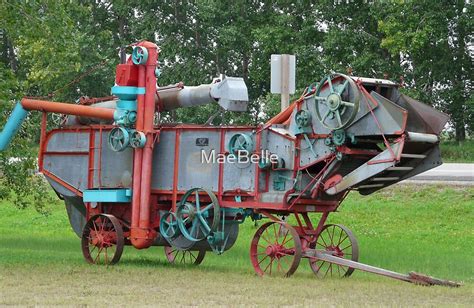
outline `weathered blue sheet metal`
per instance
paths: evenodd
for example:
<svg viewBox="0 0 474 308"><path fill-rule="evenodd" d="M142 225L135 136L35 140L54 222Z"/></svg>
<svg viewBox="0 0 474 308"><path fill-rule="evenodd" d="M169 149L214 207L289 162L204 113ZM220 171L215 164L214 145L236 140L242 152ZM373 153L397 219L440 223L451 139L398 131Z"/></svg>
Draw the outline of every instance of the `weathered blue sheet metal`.
<svg viewBox="0 0 474 308"><path fill-rule="evenodd" d="M24 109L18 101L15 106L4 128L0 134L0 151L5 150L10 143L12 139L20 128L23 122L28 115L28 111Z"/></svg>

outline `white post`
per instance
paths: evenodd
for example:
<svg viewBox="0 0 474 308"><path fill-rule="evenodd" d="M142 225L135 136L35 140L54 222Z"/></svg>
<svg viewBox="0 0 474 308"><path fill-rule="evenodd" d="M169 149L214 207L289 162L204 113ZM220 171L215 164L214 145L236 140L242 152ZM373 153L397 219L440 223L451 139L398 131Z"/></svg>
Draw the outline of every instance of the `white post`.
<svg viewBox="0 0 474 308"><path fill-rule="evenodd" d="M290 55L286 54L283 54L281 60L281 112L289 106L289 78L290 76L289 71L290 69L289 64L290 60L289 62Z"/></svg>
<svg viewBox="0 0 474 308"><path fill-rule="evenodd" d="M295 94L295 73L296 59L294 55L282 54L284 55L274 54L271 57L271 85L270 92L276 94L281 94L281 110L285 109L289 106L290 94Z"/></svg>

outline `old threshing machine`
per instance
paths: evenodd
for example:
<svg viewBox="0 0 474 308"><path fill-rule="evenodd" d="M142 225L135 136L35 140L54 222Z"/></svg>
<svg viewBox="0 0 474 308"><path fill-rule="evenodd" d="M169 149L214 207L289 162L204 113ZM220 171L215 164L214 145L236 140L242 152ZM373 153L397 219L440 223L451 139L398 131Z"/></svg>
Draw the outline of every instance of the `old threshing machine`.
<svg viewBox="0 0 474 308"><path fill-rule="evenodd" d="M59 197L64 200L72 227L82 241L82 249L85 259L91 263L113 264L119 261L124 245L132 245L138 249L164 245L168 261L199 264L208 250L220 254L232 247L237 237L240 224L247 219L270 219L259 227L251 243L250 258L257 275L278 274L288 276L295 272L302 258L307 258L312 269L318 275L350 276L355 268L408 281L431 284L439 281L415 274L404 275L358 263L358 245L354 235L346 226L325 223L329 213L336 211L350 190L366 195L440 165L439 135L448 119L446 115L399 92L396 84L390 81L333 74L324 78L317 85L308 87L300 98L264 125L254 127L242 126L222 126L159 123L155 117L164 111L216 102L227 111L246 112L248 93L243 79L228 77L207 85L188 87L181 84L157 88L156 71L158 47L146 41L136 44L127 63L118 65L111 97L102 99L83 99L78 105L30 99L26 98L17 104L0 137L0 149L4 149L30 110L43 111L39 160L39 167ZM47 112L69 115L58 128L46 131ZM319 213L317 222L309 218L311 213Z"/></svg>

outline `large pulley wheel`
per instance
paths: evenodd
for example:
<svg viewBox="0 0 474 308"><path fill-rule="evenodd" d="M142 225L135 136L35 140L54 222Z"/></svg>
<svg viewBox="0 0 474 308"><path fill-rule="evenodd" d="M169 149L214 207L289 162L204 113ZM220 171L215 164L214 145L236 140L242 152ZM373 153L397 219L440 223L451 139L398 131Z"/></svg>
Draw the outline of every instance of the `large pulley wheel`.
<svg viewBox="0 0 474 308"><path fill-rule="evenodd" d="M335 224L329 224L324 226L321 232L318 236L315 243L310 244L310 248L325 251L334 256L358 262L359 252L358 243L352 231L343 225ZM330 263L326 261L311 258L309 259L311 270L319 277L324 277L328 276L337 277L348 277L353 273L354 269L349 267Z"/></svg>
<svg viewBox="0 0 474 308"><path fill-rule="evenodd" d="M84 257L88 263L110 265L117 263L120 259L123 251L124 243L123 229L118 219L111 215L105 214L101 214L93 216L89 219L84 228L83 231L81 244Z"/></svg>
<svg viewBox="0 0 474 308"><path fill-rule="evenodd" d="M302 255L302 250L300 238L296 230L288 224L283 222L267 222L258 229L251 242L250 255L251 261L255 271L259 276L267 275L288 277L292 275L298 268Z"/></svg>
<svg viewBox="0 0 474 308"><path fill-rule="evenodd" d="M189 190L183 195L176 213L179 228L183 236L187 239L193 242L197 242L205 239L214 232L216 231L219 226L220 220L220 209L217 198L212 191L202 188L194 188Z"/></svg>
<svg viewBox="0 0 474 308"><path fill-rule="evenodd" d="M348 127L354 120L359 110L360 94L356 84L351 77L341 74L334 74L324 77L321 81L318 86L315 93L316 105L316 112L318 119L323 126L332 130L342 129Z"/></svg>
<svg viewBox="0 0 474 308"><path fill-rule="evenodd" d="M197 265L201 264L206 254L206 250L199 250L195 251L187 250L181 250L175 247L165 246L164 248L167 259L171 264Z"/></svg>

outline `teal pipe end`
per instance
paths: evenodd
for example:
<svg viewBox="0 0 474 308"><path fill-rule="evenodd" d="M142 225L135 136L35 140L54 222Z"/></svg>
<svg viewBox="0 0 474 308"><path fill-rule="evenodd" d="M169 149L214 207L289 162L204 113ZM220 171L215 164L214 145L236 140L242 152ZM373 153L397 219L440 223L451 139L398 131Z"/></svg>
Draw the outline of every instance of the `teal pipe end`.
<svg viewBox="0 0 474 308"><path fill-rule="evenodd" d="M24 109L20 102L17 102L4 128L0 133L0 151L4 151L7 147L20 128L22 124L28 115L28 111Z"/></svg>

